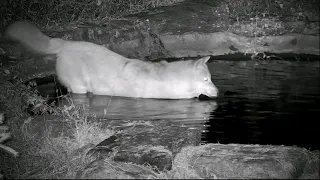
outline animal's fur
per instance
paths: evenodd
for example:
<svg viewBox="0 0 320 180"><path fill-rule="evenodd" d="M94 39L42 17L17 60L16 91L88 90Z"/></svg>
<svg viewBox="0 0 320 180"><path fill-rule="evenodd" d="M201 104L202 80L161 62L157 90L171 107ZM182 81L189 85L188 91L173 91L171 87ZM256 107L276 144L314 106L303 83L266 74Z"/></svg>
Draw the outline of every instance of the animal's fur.
<svg viewBox="0 0 320 180"><path fill-rule="evenodd" d="M116 53L102 46L93 43L82 41L68 41L57 38L51 38L42 33L38 28L27 22L18 21L10 25L5 32L5 37L15 41L18 41L29 50L41 54L54 54L57 56L56 69L57 76L63 85L67 87L69 91L79 94L90 92L97 95L105 95L130 97L180 99L197 97L202 94L212 97L217 96L218 90L211 81L211 75L206 64L210 57L202 58L196 61L192 60L172 62L169 63L165 61L155 63L143 61L135 59L130 59Z"/></svg>

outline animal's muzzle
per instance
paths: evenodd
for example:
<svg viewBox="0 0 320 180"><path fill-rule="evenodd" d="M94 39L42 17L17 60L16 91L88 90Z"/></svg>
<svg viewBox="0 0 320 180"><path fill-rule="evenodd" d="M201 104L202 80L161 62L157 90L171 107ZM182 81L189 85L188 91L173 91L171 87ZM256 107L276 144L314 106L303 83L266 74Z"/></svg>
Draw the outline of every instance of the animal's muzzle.
<svg viewBox="0 0 320 180"><path fill-rule="evenodd" d="M217 87L213 85L211 88L207 89L206 94L207 96L212 97L217 97L219 93L219 91Z"/></svg>

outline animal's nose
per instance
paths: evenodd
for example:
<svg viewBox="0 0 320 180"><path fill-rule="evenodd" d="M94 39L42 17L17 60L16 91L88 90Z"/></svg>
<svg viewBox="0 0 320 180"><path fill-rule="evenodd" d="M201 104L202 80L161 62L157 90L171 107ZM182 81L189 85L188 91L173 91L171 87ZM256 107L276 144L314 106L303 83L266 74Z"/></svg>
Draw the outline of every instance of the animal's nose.
<svg viewBox="0 0 320 180"><path fill-rule="evenodd" d="M215 93L215 96L218 96L219 92L219 90L212 82L213 86L213 87L212 91L214 95Z"/></svg>

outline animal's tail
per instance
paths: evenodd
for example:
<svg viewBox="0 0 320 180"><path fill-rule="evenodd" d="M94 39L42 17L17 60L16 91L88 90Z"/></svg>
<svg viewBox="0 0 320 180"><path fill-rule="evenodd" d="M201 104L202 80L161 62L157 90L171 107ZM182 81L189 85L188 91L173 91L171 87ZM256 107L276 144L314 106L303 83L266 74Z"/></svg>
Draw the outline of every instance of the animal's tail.
<svg viewBox="0 0 320 180"><path fill-rule="evenodd" d="M50 54L56 54L62 49L65 42L64 40L57 38L51 38L46 35L40 31L37 27L28 22L22 21L18 21L13 23L7 27L4 33L5 38L12 41L16 41L18 42L25 48L29 51L33 52L33 53L45 55Z"/></svg>

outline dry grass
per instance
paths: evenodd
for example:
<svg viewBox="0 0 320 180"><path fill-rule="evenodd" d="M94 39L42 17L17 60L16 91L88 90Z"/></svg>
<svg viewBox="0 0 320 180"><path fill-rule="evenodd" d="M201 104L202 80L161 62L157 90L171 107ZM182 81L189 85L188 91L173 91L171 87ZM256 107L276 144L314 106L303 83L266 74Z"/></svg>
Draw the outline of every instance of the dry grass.
<svg viewBox="0 0 320 180"><path fill-rule="evenodd" d="M309 18L314 17L319 17L319 4L318 0L224 0L228 4L229 14L230 17L235 19L252 18L257 16L262 17L284 17L289 18L293 20L298 20L302 18L309 17Z"/></svg>
<svg viewBox="0 0 320 180"><path fill-rule="evenodd" d="M1 81L0 96L1 105L8 118L8 123L12 134L16 140L10 142L17 151L21 152L23 157L17 157L18 161L26 161L28 164L22 162L23 170L16 170L23 174L15 174L15 176L22 178L74 178L75 174L78 170L83 168L95 158L85 154L87 150L115 133L114 131L100 127L103 124L94 118L89 120L87 107L84 106L80 107L75 106L70 98L71 106L57 107L46 105L46 99L39 96L36 90L30 85L25 85L19 81L12 83L5 80ZM44 126L44 137L39 138L32 129L36 122L31 122L33 120L25 111L31 104L35 110L46 114L49 110L60 117L59 121L68 125L68 134L62 134L58 136L54 135L50 126ZM36 164L43 167L34 167L29 164Z"/></svg>
<svg viewBox="0 0 320 180"><path fill-rule="evenodd" d="M86 154L88 150L115 133L114 131L102 128L102 123L95 119L89 119L87 107L85 106L77 107L72 102L70 106L65 106L62 108L56 107L56 110L59 111L62 116L61 121L65 122L69 125L68 127L69 135L63 134L57 137L52 136L50 129L46 129L46 135L45 140L41 146L34 151L34 155L46 157L50 162L49 166L36 174L28 177L29 178L74 178L77 172L94 160L95 158ZM31 136L28 141L32 141L33 136ZM27 130L22 133L27 135ZM71 103L73 99L69 99Z"/></svg>
<svg viewBox="0 0 320 180"><path fill-rule="evenodd" d="M170 5L185 0L128 0L124 1L118 0L77 0L73 1L65 0L2 0L0 3L0 29L3 29L9 22L17 20L27 20L41 24L51 26L58 24L64 24L77 21L83 19L89 20L92 19L119 18L128 14L135 13L157 7Z"/></svg>
<svg viewBox="0 0 320 180"><path fill-rule="evenodd" d="M224 13L226 19L233 23L234 28L239 32L243 33L246 32L244 36L250 36L254 37L253 41L247 44L246 50L245 54L251 54L251 60L266 60L281 59L281 57L266 54L257 48L257 44L261 44L266 34L271 35L274 33L282 34L286 29L284 24L287 22L304 21L302 22L315 21L319 21L319 11L320 5L318 0L224 0L226 1L221 1L220 8Z"/></svg>

